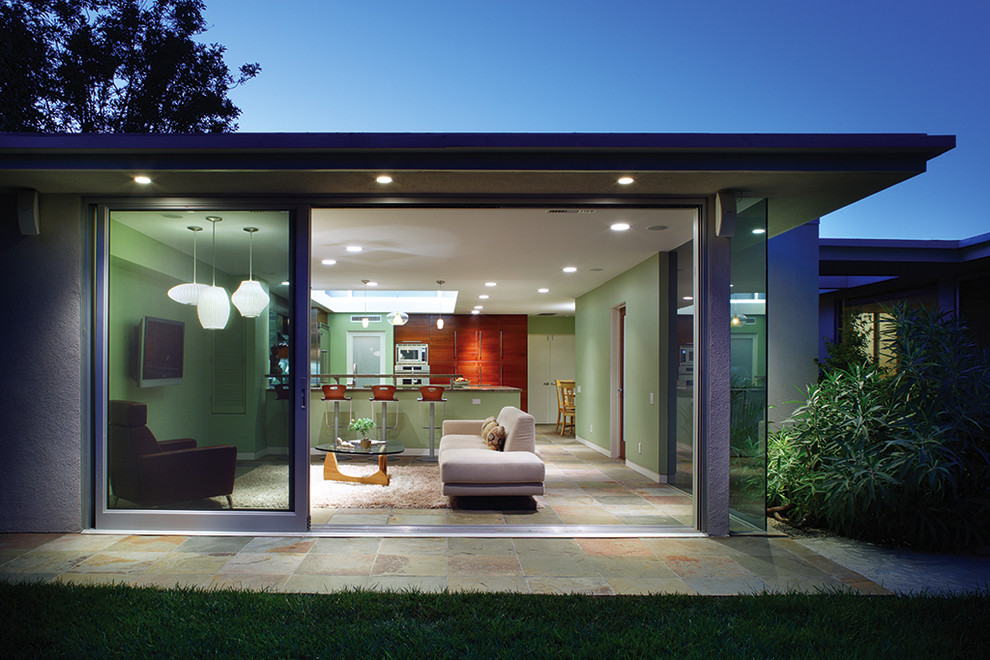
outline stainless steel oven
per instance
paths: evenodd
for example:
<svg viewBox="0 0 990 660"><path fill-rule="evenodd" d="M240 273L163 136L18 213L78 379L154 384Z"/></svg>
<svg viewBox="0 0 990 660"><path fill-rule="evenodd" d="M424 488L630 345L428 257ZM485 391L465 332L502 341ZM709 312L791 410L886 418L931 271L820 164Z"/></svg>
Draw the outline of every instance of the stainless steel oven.
<svg viewBox="0 0 990 660"><path fill-rule="evenodd" d="M428 364L428 345L421 343L404 343L396 345L396 364Z"/></svg>
<svg viewBox="0 0 990 660"><path fill-rule="evenodd" d="M429 384L429 365L425 364L395 364L394 373L399 376L396 380L396 384L400 386L421 386Z"/></svg>

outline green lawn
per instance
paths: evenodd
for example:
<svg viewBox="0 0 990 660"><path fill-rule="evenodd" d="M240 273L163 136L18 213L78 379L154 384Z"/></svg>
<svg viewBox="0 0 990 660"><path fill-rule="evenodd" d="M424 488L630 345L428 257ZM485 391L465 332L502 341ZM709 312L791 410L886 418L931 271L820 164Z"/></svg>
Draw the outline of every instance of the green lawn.
<svg viewBox="0 0 990 660"><path fill-rule="evenodd" d="M15 585L0 583L0 653L4 657L136 658L151 657L248 657L459 658L581 657L618 658L695 657L699 658L834 657L849 658L984 657L990 622L990 592L964 596L871 597L836 593L814 595L783 594L723 597L683 596L555 596L504 594L447 594L350 592L321 595L155 589L116 586L86 587L45 584Z"/></svg>

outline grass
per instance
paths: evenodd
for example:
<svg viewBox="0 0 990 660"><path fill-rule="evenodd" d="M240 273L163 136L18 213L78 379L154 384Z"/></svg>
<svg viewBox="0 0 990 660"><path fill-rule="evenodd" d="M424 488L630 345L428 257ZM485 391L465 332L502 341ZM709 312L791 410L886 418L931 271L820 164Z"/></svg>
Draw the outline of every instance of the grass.
<svg viewBox="0 0 990 660"><path fill-rule="evenodd" d="M495 658L538 657L708 658L829 657L853 658L902 657L982 657L990 616L990 592L958 596L931 595L870 597L839 593L809 594L768 594L726 597L678 596L636 596L614 597L352 591L319 595L48 584L0 584L0 653L4 657L138 658L151 657Z"/></svg>

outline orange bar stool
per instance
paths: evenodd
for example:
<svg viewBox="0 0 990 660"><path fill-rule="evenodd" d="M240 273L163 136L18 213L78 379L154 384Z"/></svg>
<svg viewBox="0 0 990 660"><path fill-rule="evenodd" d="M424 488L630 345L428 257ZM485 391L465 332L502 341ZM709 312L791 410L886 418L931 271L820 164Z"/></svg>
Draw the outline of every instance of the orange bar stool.
<svg viewBox="0 0 990 660"><path fill-rule="evenodd" d="M332 426L334 440L340 436L339 412L339 408L341 401L348 401L348 412L349 420L352 415L352 400L350 396L345 396L346 390L346 386L337 384L332 385L328 384L322 386L323 395L322 399L325 403L326 408L325 413L325 423L330 428L330 404L333 403L333 422Z"/></svg>
<svg viewBox="0 0 990 660"><path fill-rule="evenodd" d="M374 419L375 405L380 403L381 407L381 440L387 443L387 431L396 429L398 425L398 414L396 414L395 423L391 426L387 426L387 406L389 402L399 403L395 396L396 386L392 385L373 385L371 388L373 396L369 399L372 407L372 419Z"/></svg>
<svg viewBox="0 0 990 660"><path fill-rule="evenodd" d="M440 427L436 425L435 410L435 405L439 402L443 403L443 417L445 420L446 414L446 401L443 397L444 387L429 385L420 388L421 396L418 400L420 402L419 411L419 421L421 428L429 430L430 446L428 455L417 458L416 460L422 462L437 462L437 457L435 451L435 433ZM429 426L423 426L422 413L423 408L422 403L429 403Z"/></svg>

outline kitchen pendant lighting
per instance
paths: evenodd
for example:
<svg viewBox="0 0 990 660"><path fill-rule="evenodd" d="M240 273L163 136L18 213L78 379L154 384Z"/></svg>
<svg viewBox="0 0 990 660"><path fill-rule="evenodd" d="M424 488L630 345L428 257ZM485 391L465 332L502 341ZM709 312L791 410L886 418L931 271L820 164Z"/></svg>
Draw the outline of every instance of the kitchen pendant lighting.
<svg viewBox="0 0 990 660"><path fill-rule="evenodd" d="M183 283L175 286L168 290L167 295L175 301L185 305L196 305L202 292L208 287L204 284L197 284L196 279L197 257L196 247L197 245L197 233L202 231L202 227L194 226L190 226L186 228L193 233L194 240L193 245L193 281L190 283Z"/></svg>
<svg viewBox="0 0 990 660"><path fill-rule="evenodd" d="M362 282L364 286L364 315L361 322L363 328L368 328L370 320L367 314L367 287L370 280L364 279Z"/></svg>
<svg viewBox="0 0 990 660"><path fill-rule="evenodd" d="M213 330L224 329L229 318L230 306L226 290L222 287L216 287L216 223L222 221L222 217L210 216L205 219L213 223L213 246L212 250L213 270L212 286L206 288L201 294L197 303L197 312L200 323L204 329Z"/></svg>
<svg viewBox="0 0 990 660"><path fill-rule="evenodd" d="M258 231L258 227L245 227L244 231L249 234L249 279L241 282L240 287L231 295L231 300L243 318L257 318L269 303L269 297L259 282L253 280L253 234Z"/></svg>
<svg viewBox="0 0 990 660"><path fill-rule="evenodd" d="M443 304L442 303L442 285L446 282L442 280L437 280L438 288L438 300L440 304L440 314L437 320L437 329L443 329L444 325L444 321L442 315Z"/></svg>
<svg viewBox="0 0 990 660"><path fill-rule="evenodd" d="M387 314L386 318L387 322L394 326L400 326L405 325L408 321L408 314L400 311L394 311Z"/></svg>

